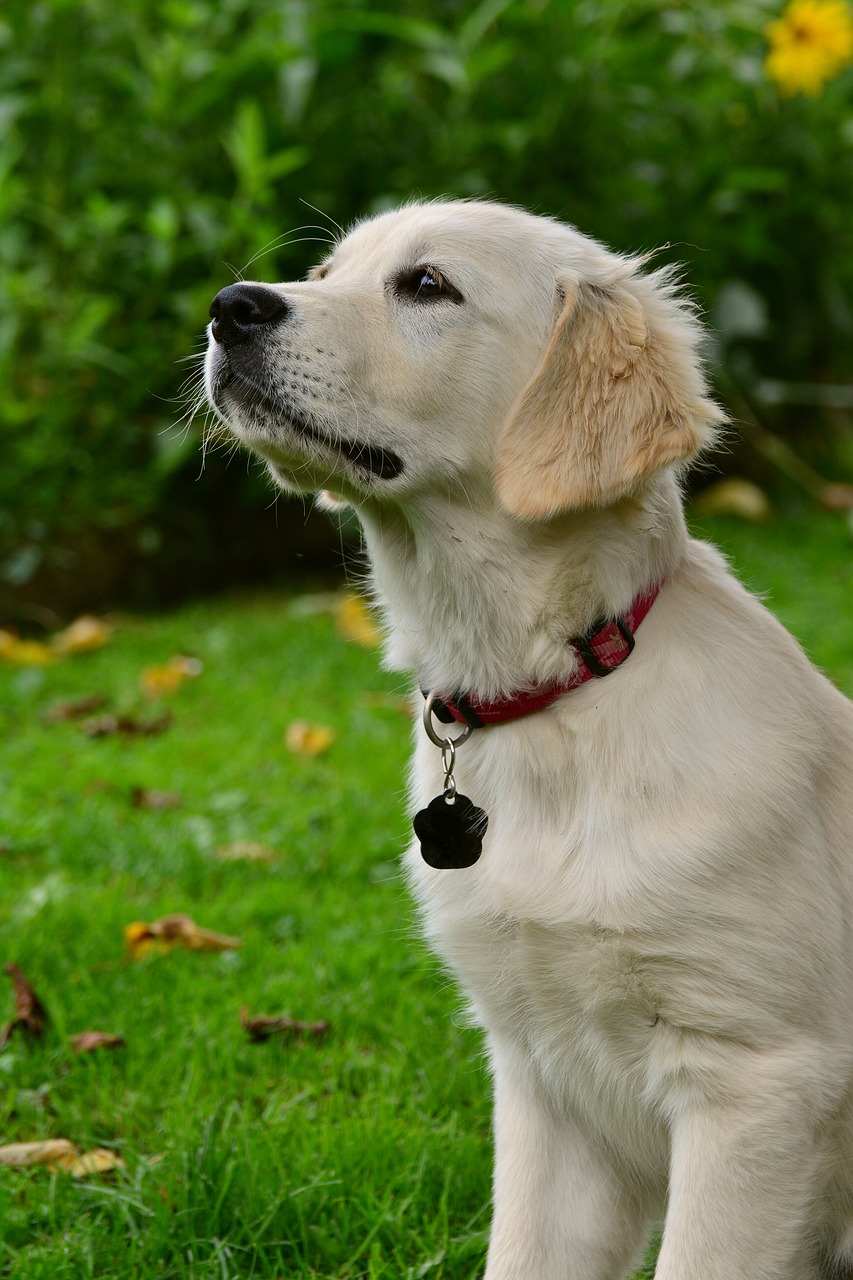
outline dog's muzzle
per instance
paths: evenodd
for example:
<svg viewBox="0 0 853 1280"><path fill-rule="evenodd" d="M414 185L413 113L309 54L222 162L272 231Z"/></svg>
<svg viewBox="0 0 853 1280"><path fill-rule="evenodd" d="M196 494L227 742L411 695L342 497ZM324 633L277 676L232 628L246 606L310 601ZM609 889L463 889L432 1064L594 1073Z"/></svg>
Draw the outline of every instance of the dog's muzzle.
<svg viewBox="0 0 853 1280"><path fill-rule="evenodd" d="M273 327L285 322L292 313L292 307L284 297L269 287L241 282L224 287L214 298L209 307L211 338L220 349L209 366L209 395L213 405L223 413L222 393L227 390L231 396L256 411L262 409L272 421L280 421L285 418L300 436L314 441L344 457L361 472L381 480L393 480L403 472L403 459L393 450L345 438L329 431L324 425L286 403L276 403L259 390L256 364L263 345L240 352L234 349L264 338Z"/></svg>

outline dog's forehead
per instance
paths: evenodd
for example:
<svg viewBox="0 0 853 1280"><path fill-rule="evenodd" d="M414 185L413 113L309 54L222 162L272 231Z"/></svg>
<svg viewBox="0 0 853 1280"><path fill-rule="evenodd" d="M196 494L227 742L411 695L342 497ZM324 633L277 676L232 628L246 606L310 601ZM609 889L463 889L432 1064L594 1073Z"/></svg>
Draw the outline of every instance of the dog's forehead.
<svg viewBox="0 0 853 1280"><path fill-rule="evenodd" d="M555 266L559 255L558 244L567 229L545 219L537 218L506 206L456 202L447 204L415 205L377 216L356 226L340 243L329 261L336 272L362 271L367 275L384 274L407 265L434 264L450 269L454 265L460 268L526 276L546 270L552 261Z"/></svg>

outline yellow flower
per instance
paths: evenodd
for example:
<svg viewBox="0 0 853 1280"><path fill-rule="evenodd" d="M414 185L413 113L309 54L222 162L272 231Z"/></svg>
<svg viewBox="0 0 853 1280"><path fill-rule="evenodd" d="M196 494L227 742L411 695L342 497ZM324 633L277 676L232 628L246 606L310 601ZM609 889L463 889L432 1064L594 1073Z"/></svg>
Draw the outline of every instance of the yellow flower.
<svg viewBox="0 0 853 1280"><path fill-rule="evenodd" d="M768 25L766 33L770 48L765 61L765 72L785 96L791 96L799 92L816 97L823 89L825 82L837 74L853 57L853 23L848 6L841 0L792 0L780 19Z"/></svg>

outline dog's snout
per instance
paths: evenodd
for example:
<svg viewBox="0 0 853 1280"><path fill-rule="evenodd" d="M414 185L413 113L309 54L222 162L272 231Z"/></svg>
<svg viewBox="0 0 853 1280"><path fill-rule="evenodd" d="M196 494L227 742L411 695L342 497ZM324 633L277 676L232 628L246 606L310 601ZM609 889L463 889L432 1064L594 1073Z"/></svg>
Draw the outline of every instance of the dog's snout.
<svg viewBox="0 0 853 1280"><path fill-rule="evenodd" d="M212 333L215 340L224 345L242 343L257 335L262 328L280 322L289 312L288 304L282 296L271 289L251 284L238 283L223 288L214 298L208 311L212 319Z"/></svg>

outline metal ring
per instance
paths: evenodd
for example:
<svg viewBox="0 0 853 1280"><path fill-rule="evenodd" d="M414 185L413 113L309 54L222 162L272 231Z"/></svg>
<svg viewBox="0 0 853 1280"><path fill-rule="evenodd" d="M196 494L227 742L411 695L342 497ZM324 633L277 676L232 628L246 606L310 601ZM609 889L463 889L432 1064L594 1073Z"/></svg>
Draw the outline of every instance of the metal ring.
<svg viewBox="0 0 853 1280"><path fill-rule="evenodd" d="M456 751L455 742L447 738L446 743L442 748L442 765L445 775L445 786L447 786L452 776L455 765Z"/></svg>
<svg viewBox="0 0 853 1280"><path fill-rule="evenodd" d="M466 725L460 734L452 738L448 736L444 737L439 737L432 724L432 713L433 705L438 695L432 692L425 698L423 714L423 722L425 730L430 740L437 746L443 749L449 744L457 746L466 740L472 732L472 727Z"/></svg>

